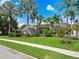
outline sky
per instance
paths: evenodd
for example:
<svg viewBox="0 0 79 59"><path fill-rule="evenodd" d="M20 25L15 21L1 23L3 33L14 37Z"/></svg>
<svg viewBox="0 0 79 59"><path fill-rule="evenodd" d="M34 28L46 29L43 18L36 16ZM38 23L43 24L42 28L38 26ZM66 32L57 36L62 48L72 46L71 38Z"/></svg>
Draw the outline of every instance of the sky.
<svg viewBox="0 0 79 59"><path fill-rule="evenodd" d="M60 2L63 2L65 0L36 0L36 2L38 6L38 12L42 15L46 17L49 17L55 14L55 13L59 13L57 11L59 10L60 6L56 6L54 5Z"/></svg>
<svg viewBox="0 0 79 59"><path fill-rule="evenodd" d="M35 0L35 1L38 6L38 10L39 14L45 17L46 18L53 16L55 13L62 15L63 15L64 9L62 12L58 12L58 11L61 6L56 6L54 5L60 2L64 2L64 0ZM19 25L20 27L21 25L26 23L26 19L25 21L26 16L25 15L21 17L17 17ZM19 2L18 4L19 0L10 0L13 2L17 5L19 4ZM4 3L6 1L11 1L9 0L0 0L0 5Z"/></svg>
<svg viewBox="0 0 79 59"><path fill-rule="evenodd" d="M64 2L64 0L35 0L35 1L38 6L38 10L39 14L43 15L43 16L48 18L49 17L55 14L55 13L59 13L57 11L59 10L60 6L56 6L54 5L60 2ZM17 6L18 4L19 0L10 0L13 1ZM59 14L61 14L60 12ZM6 1L7 0L5 0L5 1ZM63 13L63 12L62 11L62 13Z"/></svg>

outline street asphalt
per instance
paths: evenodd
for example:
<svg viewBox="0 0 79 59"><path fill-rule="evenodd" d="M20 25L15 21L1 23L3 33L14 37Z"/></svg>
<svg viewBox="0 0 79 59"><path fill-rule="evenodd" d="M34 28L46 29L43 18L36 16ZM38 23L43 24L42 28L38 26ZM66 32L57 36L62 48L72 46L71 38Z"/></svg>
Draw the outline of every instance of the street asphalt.
<svg viewBox="0 0 79 59"><path fill-rule="evenodd" d="M37 59L33 57L25 54L23 53L12 49L4 46L0 46L0 59Z"/></svg>

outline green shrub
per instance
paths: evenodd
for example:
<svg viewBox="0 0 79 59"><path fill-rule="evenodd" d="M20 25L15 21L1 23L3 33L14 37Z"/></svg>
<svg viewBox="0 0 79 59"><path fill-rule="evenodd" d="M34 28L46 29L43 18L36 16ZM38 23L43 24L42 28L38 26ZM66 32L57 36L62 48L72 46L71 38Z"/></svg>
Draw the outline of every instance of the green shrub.
<svg viewBox="0 0 79 59"><path fill-rule="evenodd" d="M14 33L16 33L16 37L20 37L22 33L22 32L18 30Z"/></svg>
<svg viewBox="0 0 79 59"><path fill-rule="evenodd" d="M72 44L72 42L70 41L66 41L62 40L61 43L64 44Z"/></svg>
<svg viewBox="0 0 79 59"><path fill-rule="evenodd" d="M30 34L21 34L21 37L25 38L30 37Z"/></svg>
<svg viewBox="0 0 79 59"><path fill-rule="evenodd" d="M52 37L53 31L51 30L45 30L45 36L48 37Z"/></svg>
<svg viewBox="0 0 79 59"><path fill-rule="evenodd" d="M66 28L65 26L65 32L66 34L70 34L72 30L68 25Z"/></svg>
<svg viewBox="0 0 79 59"><path fill-rule="evenodd" d="M63 27L59 27L57 33L58 36L61 37L65 36L65 28Z"/></svg>
<svg viewBox="0 0 79 59"><path fill-rule="evenodd" d="M41 35L38 33L34 33L36 34L32 34L31 37L39 37Z"/></svg>
<svg viewBox="0 0 79 59"><path fill-rule="evenodd" d="M55 34L56 35L60 37L62 37L66 35L69 35L71 31L71 28L68 26L64 26L66 27L59 26L61 27L54 28Z"/></svg>
<svg viewBox="0 0 79 59"><path fill-rule="evenodd" d="M16 37L16 33L14 32L13 32L9 34L9 37Z"/></svg>

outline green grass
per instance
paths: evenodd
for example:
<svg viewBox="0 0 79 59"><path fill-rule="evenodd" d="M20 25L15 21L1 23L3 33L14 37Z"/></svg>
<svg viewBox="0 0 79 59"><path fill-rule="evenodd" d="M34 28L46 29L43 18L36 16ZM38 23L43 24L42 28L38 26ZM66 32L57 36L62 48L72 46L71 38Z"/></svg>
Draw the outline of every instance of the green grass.
<svg viewBox="0 0 79 59"><path fill-rule="evenodd" d="M33 47L22 45L14 43L4 41L0 41L0 45L3 45L14 49L22 52L26 54L32 55L33 56L39 59L45 59L45 57L49 57L46 59L79 59L79 58L76 58L68 56L54 52L53 52L46 50L41 49Z"/></svg>
<svg viewBox="0 0 79 59"><path fill-rule="evenodd" d="M79 51L79 46L78 48L79 44L79 40L70 40L61 38L51 37L37 37L27 38L23 38L11 37L3 36L5 37L0 37L0 38L4 38L9 39L21 41L34 43L39 44L50 46L60 48L66 49L70 50ZM71 44L65 44L61 43L62 40L67 41L71 41L73 43Z"/></svg>

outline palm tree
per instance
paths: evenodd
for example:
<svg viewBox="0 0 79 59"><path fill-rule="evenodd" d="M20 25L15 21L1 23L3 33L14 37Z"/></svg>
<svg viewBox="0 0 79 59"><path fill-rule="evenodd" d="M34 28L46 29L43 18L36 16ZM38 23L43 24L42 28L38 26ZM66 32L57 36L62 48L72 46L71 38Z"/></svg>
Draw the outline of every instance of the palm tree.
<svg viewBox="0 0 79 59"><path fill-rule="evenodd" d="M40 26L42 21L46 20L44 19L46 18L41 15L39 15L35 18L37 18L37 22L38 24L36 25Z"/></svg>
<svg viewBox="0 0 79 59"><path fill-rule="evenodd" d="M27 31L29 35L29 20L32 20L30 19L35 20L35 16L36 12L35 13L36 9L36 4L34 0L20 0L21 7L21 11L22 13L27 15L27 19L28 31Z"/></svg>
<svg viewBox="0 0 79 59"><path fill-rule="evenodd" d="M12 24L11 23L14 17L15 12L16 8L15 4L10 1L6 2L2 5L3 9L2 8L3 12L7 18L9 23L9 28L8 32L10 35L11 31L12 27L11 28Z"/></svg>
<svg viewBox="0 0 79 59"><path fill-rule="evenodd" d="M69 13L70 18L71 22L71 29L72 29L72 24L73 26L72 22L75 18L75 8L76 0L72 0L70 6L70 10L68 11ZM71 30L71 34L72 34L72 30Z"/></svg>
<svg viewBox="0 0 79 59"><path fill-rule="evenodd" d="M55 14L52 18L53 20L54 25L55 24L59 24L60 22L59 23L60 19L60 15Z"/></svg>
<svg viewBox="0 0 79 59"><path fill-rule="evenodd" d="M30 8L29 5L29 1L27 0L20 0L21 7L20 8L21 11L19 12L22 14L27 14L27 25L29 25L29 16L28 12Z"/></svg>
<svg viewBox="0 0 79 59"><path fill-rule="evenodd" d="M79 20L79 0L77 0L77 3L75 4L76 6L78 17L78 22Z"/></svg>
<svg viewBox="0 0 79 59"><path fill-rule="evenodd" d="M65 13L66 18L67 16L67 24L68 22L68 18L69 14L68 16L68 11L71 5L70 4L72 0L65 0L64 2L60 2L56 5L60 5L62 7L58 10L60 11L66 8Z"/></svg>
<svg viewBox="0 0 79 59"><path fill-rule="evenodd" d="M39 17L40 19L39 14L37 14L36 17L37 23L37 27L39 24Z"/></svg>
<svg viewBox="0 0 79 59"><path fill-rule="evenodd" d="M6 28L6 33L7 31L6 27L4 30L5 24L8 23L4 21L7 21L3 18L5 18L5 15L3 11L3 7L1 5L0 8L0 30L2 33L3 35Z"/></svg>
<svg viewBox="0 0 79 59"><path fill-rule="evenodd" d="M46 20L51 24L52 28L54 25L54 21L53 17L50 17Z"/></svg>
<svg viewBox="0 0 79 59"><path fill-rule="evenodd" d="M61 21L60 16L60 15L55 14L54 16L50 17L47 19L49 23L50 23L53 28L54 26L55 25L59 25L60 21Z"/></svg>
<svg viewBox="0 0 79 59"><path fill-rule="evenodd" d="M0 25L1 29L0 29L3 35L9 34L7 33L12 29L17 27L17 24L15 20L13 19L11 19L11 22L8 22L9 15L8 14L6 10L8 9L5 10L5 8L2 4L2 6L0 6ZM8 23L9 23L9 24L8 25ZM9 27L10 26L12 27Z"/></svg>
<svg viewBox="0 0 79 59"><path fill-rule="evenodd" d="M30 17L29 18L33 21L31 22L35 24L36 17L38 12L37 11L38 8L34 0L29 0L30 8L28 14L29 12Z"/></svg>
<svg viewBox="0 0 79 59"><path fill-rule="evenodd" d="M32 20L33 19L35 18L36 8L36 4L34 0L20 0L21 8L23 9L21 9L23 13L23 14L27 14L27 23L28 27L29 25L30 16Z"/></svg>
<svg viewBox="0 0 79 59"><path fill-rule="evenodd" d="M34 25L37 17L38 12L37 11L37 6L34 6L32 10L30 12L30 18L32 21L33 24L34 22ZM35 4L34 3L34 5L35 5Z"/></svg>

